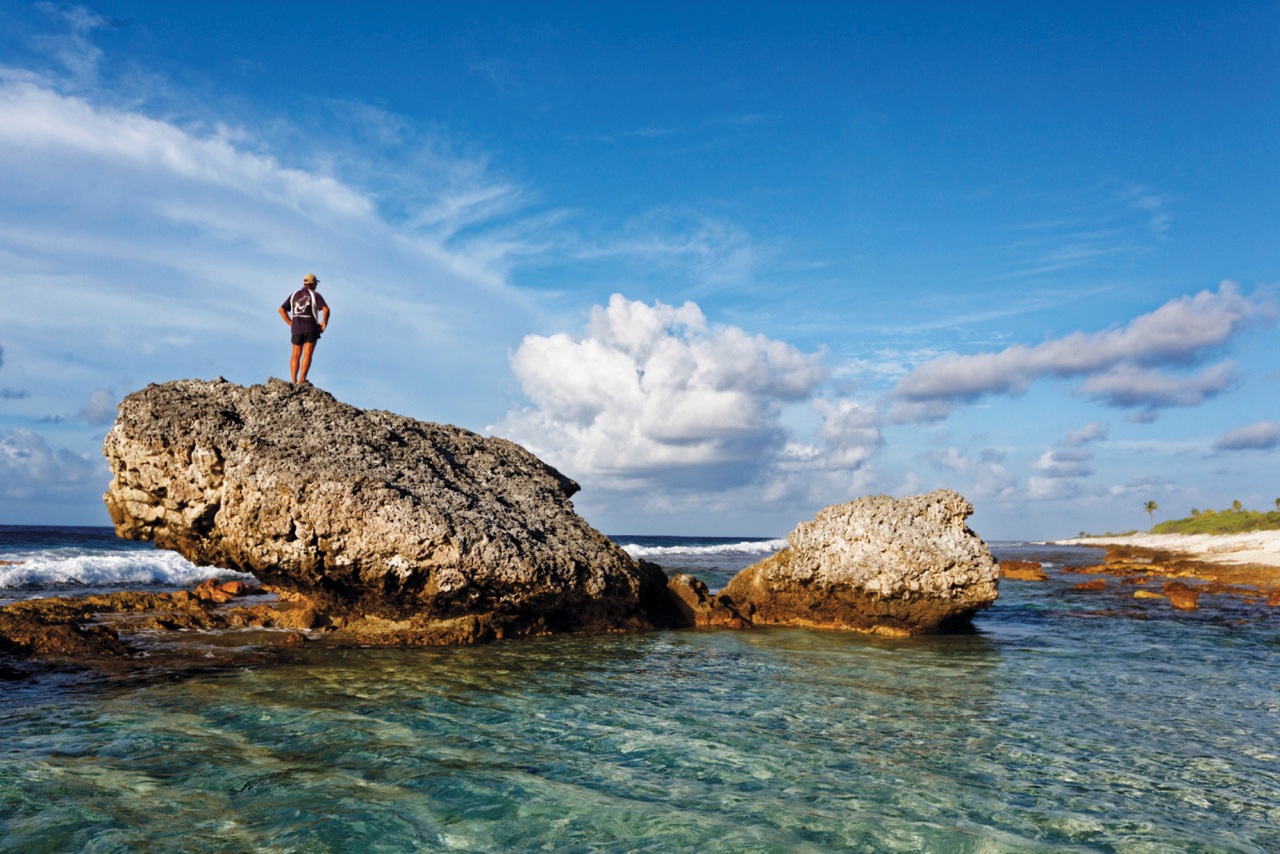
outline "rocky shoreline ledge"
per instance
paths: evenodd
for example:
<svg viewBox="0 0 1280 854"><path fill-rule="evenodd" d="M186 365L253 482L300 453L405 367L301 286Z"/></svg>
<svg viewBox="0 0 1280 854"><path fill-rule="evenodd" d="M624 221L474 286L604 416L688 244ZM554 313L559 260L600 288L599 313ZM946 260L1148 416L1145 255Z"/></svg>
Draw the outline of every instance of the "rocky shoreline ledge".
<svg viewBox="0 0 1280 854"><path fill-rule="evenodd" d="M1116 576L1128 585L1140 585L1160 581L1166 586L1173 585L1174 599L1194 606L1200 594L1238 596L1250 601L1261 600L1274 607L1280 605L1280 531L1257 531L1245 533L1216 535L1136 534L1113 537L1076 538L1063 543L1104 546L1106 553L1102 564L1081 568L1080 572Z"/></svg>
<svg viewBox="0 0 1280 854"><path fill-rule="evenodd" d="M118 535L176 551L195 564L251 573L261 585L206 583L193 591L169 594L122 593L71 599L33 599L0 608L0 652L57 657L130 656L165 633L252 630L272 631L276 644L447 645L558 633L636 632L670 628L793 625L900 635L960 629L998 596L996 563L986 545L964 524L974 508L961 496L945 490L898 500L878 495L831 507L791 533L788 548L744 571L715 596L693 576L668 577L656 564L635 560L579 517L569 501L579 485L512 442L341 403L322 390L275 381L246 388L221 380L183 380L150 386L125 398L103 448L114 476L104 498Z"/></svg>
<svg viewBox="0 0 1280 854"><path fill-rule="evenodd" d="M1087 537L1058 541L1064 544L1111 547L1156 555L1174 555L1183 560L1205 565L1252 567L1264 578L1268 569L1275 577L1280 578L1280 531L1255 531L1236 534L1133 534L1110 537Z"/></svg>
<svg viewBox="0 0 1280 854"><path fill-rule="evenodd" d="M1059 544L1104 547L1105 553L1101 563L1063 566L1061 576L1092 576L1073 585L1075 591L1113 591L1134 599L1166 600L1173 609L1188 611L1202 607L1201 597L1227 596L1248 604L1280 607L1280 564L1241 560L1242 555L1271 555L1269 545L1280 540L1269 531L1258 535L1232 535L1219 538L1227 542L1212 542L1218 538L1202 536L1181 538L1177 535L1140 535L1115 538L1090 538L1059 541ZM1020 581L1044 582L1051 579L1038 562L1005 561L1000 564L1000 577ZM1256 547L1259 541L1267 545L1261 549ZM1153 547L1154 542L1167 547Z"/></svg>

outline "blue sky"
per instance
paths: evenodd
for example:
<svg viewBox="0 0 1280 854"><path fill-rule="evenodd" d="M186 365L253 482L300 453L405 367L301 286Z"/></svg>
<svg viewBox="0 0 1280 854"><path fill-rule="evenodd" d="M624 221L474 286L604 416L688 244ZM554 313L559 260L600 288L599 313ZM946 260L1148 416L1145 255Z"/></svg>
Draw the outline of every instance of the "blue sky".
<svg viewBox="0 0 1280 854"><path fill-rule="evenodd" d="M976 504L971 526L986 539L1053 537L1147 526L1146 501L1177 517L1196 507L1271 507L1280 493L1280 347L1275 346L1280 274L1280 7L1275 3L328 3L0 3L0 523L107 524L100 497L109 478L99 447L121 397L154 381L220 375L244 385L287 374L288 342L275 308L312 271L334 312L311 378L342 400L516 439L581 482L577 508L606 533L781 535L828 503L952 487Z"/></svg>

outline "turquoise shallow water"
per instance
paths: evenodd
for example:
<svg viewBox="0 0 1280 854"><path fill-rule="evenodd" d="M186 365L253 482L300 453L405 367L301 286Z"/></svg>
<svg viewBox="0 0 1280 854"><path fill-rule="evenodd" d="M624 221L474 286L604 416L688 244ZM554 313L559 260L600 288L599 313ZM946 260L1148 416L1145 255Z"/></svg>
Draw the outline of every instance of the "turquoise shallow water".
<svg viewBox="0 0 1280 854"><path fill-rule="evenodd" d="M1071 595L1064 584L1004 583L998 605L979 617L972 635L893 640L804 630L664 632L638 636L564 637L455 649L295 649L255 666L110 678L67 675L15 681L0 689L0 845L11 851L1127 851L1280 851L1280 694L1274 689L1280 620L1270 611L1235 604L1181 615L1161 603Z"/></svg>

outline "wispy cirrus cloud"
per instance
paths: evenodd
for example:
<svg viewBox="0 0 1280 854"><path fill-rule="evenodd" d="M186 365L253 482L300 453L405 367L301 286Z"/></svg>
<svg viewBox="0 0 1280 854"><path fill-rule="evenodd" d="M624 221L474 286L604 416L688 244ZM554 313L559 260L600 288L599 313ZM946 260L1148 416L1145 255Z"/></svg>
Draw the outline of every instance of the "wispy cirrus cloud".
<svg viewBox="0 0 1280 854"><path fill-rule="evenodd" d="M649 278L660 274L668 284L678 282L683 293L691 297L698 297L726 287L740 285L749 280L768 254L745 228L695 210L668 206L654 209L629 219L618 228L602 235L578 237L564 248L569 256L580 262L607 262L614 268L635 269L638 277Z"/></svg>
<svg viewBox="0 0 1280 854"><path fill-rule="evenodd" d="M1018 344L997 352L968 355L949 354L916 367L893 388L894 418L900 421L937 420L946 417L954 406L993 396L1021 395L1035 381L1048 378L1086 377L1079 391L1115 406L1154 410L1169 406L1193 406L1229 387L1233 375L1227 362L1188 378L1155 369L1193 365L1223 346L1248 326L1274 321L1274 308L1262 299L1244 295L1235 283L1225 282L1216 290L1176 299L1118 329L1092 333L1078 332L1034 346Z"/></svg>
<svg viewBox="0 0 1280 854"><path fill-rule="evenodd" d="M1016 238L1004 246L1001 251L1010 270L1005 277L1021 279L1135 259L1148 252L1167 236L1173 221L1173 206L1168 196L1150 187L1130 182L1109 182L1088 192L1086 197L1070 199L1035 198L1035 209L1061 209L1061 215L1027 221L1013 228Z"/></svg>
<svg viewBox="0 0 1280 854"><path fill-rule="evenodd" d="M154 180L160 176L210 188L217 187L260 201L290 208L309 217L331 215L362 218L371 214L374 207L367 196L328 176L284 166L275 158L246 150L225 127L203 136L143 114L96 105L81 97L65 95L35 81L0 78L0 147L16 159L27 162L58 156L72 168L86 158L116 170L135 170Z"/></svg>
<svg viewBox="0 0 1280 854"><path fill-rule="evenodd" d="M46 53L62 66L71 81L79 85L94 85L98 80L102 51L92 40L94 31L125 26L125 22L105 17L83 6L65 6L49 2L41 2L35 6L52 18L61 21L64 29L55 33L46 33L35 36L32 40L35 47Z"/></svg>

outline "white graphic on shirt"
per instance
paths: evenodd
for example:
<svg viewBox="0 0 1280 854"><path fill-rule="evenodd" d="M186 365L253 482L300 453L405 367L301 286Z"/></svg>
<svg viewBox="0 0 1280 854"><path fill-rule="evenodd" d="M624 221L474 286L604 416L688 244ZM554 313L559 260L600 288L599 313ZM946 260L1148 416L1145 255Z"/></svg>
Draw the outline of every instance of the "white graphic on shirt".
<svg viewBox="0 0 1280 854"><path fill-rule="evenodd" d="M318 317L315 311L315 301L310 292L309 291L298 294L296 294L291 305L293 317L305 317L309 316L314 320L318 322Z"/></svg>

